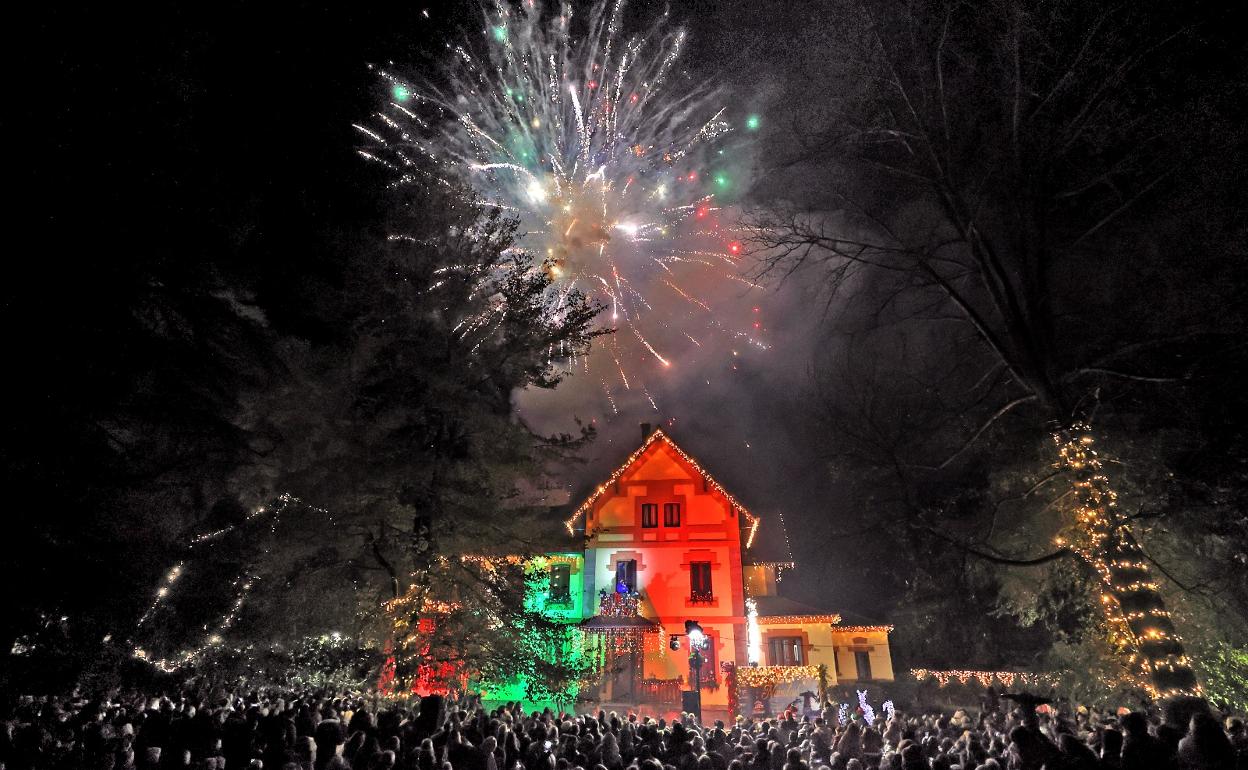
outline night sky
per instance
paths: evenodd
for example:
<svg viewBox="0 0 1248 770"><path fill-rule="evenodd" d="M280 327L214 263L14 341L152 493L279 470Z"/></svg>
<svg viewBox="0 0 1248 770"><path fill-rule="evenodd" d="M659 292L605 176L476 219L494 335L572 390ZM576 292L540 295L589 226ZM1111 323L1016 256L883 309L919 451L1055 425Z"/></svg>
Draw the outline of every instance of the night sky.
<svg viewBox="0 0 1248 770"><path fill-rule="evenodd" d="M291 4L279 10L257 3L178 4L151 9L117 6L37 8L30 23L9 30L21 40L5 110L12 137L8 172L10 217L22 235L8 251L5 308L11 379L35 409L88 411L118 395L93 387L95 381L117 382L90 351L114 345L123 360L127 341L95 335L97 318L127 312L132 266L151 263L189 274L223 267L251 274L274 325L315 338L322 323L301 287L351 245L351 227L373 209L375 177L364 172L352 123L365 120L380 96L369 62L419 70L438 60L445 41L476 25L469 3ZM726 342L699 353L696 366L676 366L651 380L659 409L635 398L611 415L595 382L574 377L554 392L516 396L522 419L543 430L570 430L574 417L595 422L600 437L564 481L575 495L619 463L640 442L639 422L661 423L727 487L773 524L783 515L799 571L784 584L794 597L866 620L880 620L893 596L877 578L887 541L827 537L832 530L852 531L865 512L849 504L828 467L835 440L815 420L813 368L851 349L826 297L801 273L792 281L714 297L744 324L759 314L769 349L736 355ZM719 77L731 94L765 117L759 146L783 154L795 88L815 104L831 85L820 79L818 45L828 25L819 3L769 4L765 29L758 25L759 3L675 3L671 16L692 31L688 77ZM812 182L760 150L748 173L756 198ZM47 434L31 454L56 453L57 436ZM632 13L646 15L662 4L634 3ZM1218 279L1225 297L1239 277ZM781 548L785 539L774 529L771 544ZM1149 292L1148 275L1135 288Z"/></svg>
<svg viewBox="0 0 1248 770"><path fill-rule="evenodd" d="M339 231L368 208L370 192L351 123L366 119L377 99L377 82L366 64L392 62L417 69L473 19L462 8L386 3L330 7L306 3L277 12L250 4L170 7L154 11L49 8L33 29L26 51L41 75L21 82L14 122L29 140L18 159L19 215L35 253L13 262L19 276L10 286L39 287L10 298L9 309L37 324L39 334L21 336L50 378L76 378L74 346L99 344L87 334L99 286L124 275L133 259L201 266L224 262L256 272L280 323L316 327L297 295L302 278L332 260ZM621 399L621 414L612 414L595 380L572 377L556 391L519 396L522 417L543 430L570 429L573 417L594 421L602 436L566 483L578 492L620 461L639 439L639 422L661 423L757 511L774 518L783 511L790 528L824 516L848 516L828 494L816 448L806 442L803 397L824 308L797 285L748 290L737 284L718 297L745 324L758 306L770 350L752 352L720 340L691 362L651 379L660 410L639 399ZM791 10L764 33L743 27L744 5L701 3L674 8L672 17L688 25L694 39L685 63L721 79L765 115L779 69L793 65L771 44L801 24L805 11ZM831 594L806 598L839 607L872 605L873 599L852 570L839 569ZM811 570L820 548L803 553L793 554ZM644 16L659 4L637 3L631 11Z"/></svg>

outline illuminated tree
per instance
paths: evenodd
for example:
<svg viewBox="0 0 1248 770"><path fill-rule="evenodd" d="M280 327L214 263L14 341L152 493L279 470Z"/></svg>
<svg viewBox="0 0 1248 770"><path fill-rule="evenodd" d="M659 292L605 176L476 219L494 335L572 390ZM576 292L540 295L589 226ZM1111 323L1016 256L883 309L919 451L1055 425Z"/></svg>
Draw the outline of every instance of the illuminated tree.
<svg viewBox="0 0 1248 770"><path fill-rule="evenodd" d="M1092 6L1061 0L1007 0L976 6L936 0L914 4L885 1L837 4L838 35L813 41L810 56L828 59L812 73L838 83L830 98L796 110L802 149L792 163L826 180L827 199L783 205L756 213L750 242L765 274L823 268L829 291L882 326L903 317L912 329L909 345L937 343L962 374L926 382L921 399L941 401L943 450L928 442L921 457L893 457L898 480L914 489L967 462L1014 417L1049 436L1049 449L1030 474L1033 485L1050 485L1054 471L1069 484L1054 506L1064 516L1058 551L1004 554L991 546L996 529L987 529L988 547L969 549L990 563L1037 566L1073 553L1082 557L1101 583L1110 615L1120 614L1153 692L1171 695L1197 692L1196 678L1117 488L1119 481L1098 450L1089 420L1100 394L1139 384L1161 385L1184 376L1183 367L1155 368L1182 345L1231 336L1235 325L1180 300L1168 304L1139 284L1133 272L1173 273L1172 286L1204 271L1215 276L1236 250L1227 203L1210 190L1226 189L1224 138L1235 130L1226 108L1237 86L1202 63L1199 40L1219 27L1216 14L1141 6ZM1176 271L1166 249L1197 250L1199 266ZM966 545L938 524L926 527L927 535ZM1221 223L1226 229L1189 227L1191 217ZM920 517L925 505L912 497L901 505ZM1175 121L1175 114L1199 114L1196 121ZM889 455L902 447L875 443ZM946 330L960 329L956 344Z"/></svg>

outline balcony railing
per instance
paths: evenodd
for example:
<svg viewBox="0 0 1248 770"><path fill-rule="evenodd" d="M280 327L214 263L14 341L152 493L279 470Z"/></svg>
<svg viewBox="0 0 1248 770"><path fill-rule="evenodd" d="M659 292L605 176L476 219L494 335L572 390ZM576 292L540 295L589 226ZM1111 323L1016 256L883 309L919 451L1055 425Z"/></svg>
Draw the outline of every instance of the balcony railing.
<svg viewBox="0 0 1248 770"><path fill-rule="evenodd" d="M712 591L696 591L691 591L689 599L689 604L712 604L715 600Z"/></svg>
<svg viewBox="0 0 1248 770"><path fill-rule="evenodd" d="M652 703L672 705L679 704L681 699L680 693L683 688L683 677L678 677L673 679L643 679L640 686L645 700Z"/></svg>

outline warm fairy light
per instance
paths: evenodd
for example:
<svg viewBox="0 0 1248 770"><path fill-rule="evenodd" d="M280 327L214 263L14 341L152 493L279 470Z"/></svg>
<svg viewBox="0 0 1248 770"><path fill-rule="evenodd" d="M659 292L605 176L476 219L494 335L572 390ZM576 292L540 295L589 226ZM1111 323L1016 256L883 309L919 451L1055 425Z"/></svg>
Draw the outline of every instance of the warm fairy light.
<svg viewBox="0 0 1248 770"><path fill-rule="evenodd" d="M1068 430L1056 432L1053 437L1059 453L1058 468L1070 472L1076 499L1072 512L1073 524L1054 542L1071 548L1094 569L1107 590L1100 597L1106 620L1108 642L1119 652L1134 651L1128 659L1133 683L1158 698L1182 694L1199 695L1202 691L1187 657L1182 653L1181 638L1174 631L1170 613L1161 604L1160 583L1150 575L1150 566L1138 543L1131 534L1128 520L1117 507L1118 496L1105 473L1089 425L1077 423ZM1177 686L1158 688L1157 681L1176 682Z"/></svg>
<svg viewBox="0 0 1248 770"><path fill-rule="evenodd" d="M894 625L854 625L848 626L834 625L831 630L835 633L891 633L894 629Z"/></svg>
<svg viewBox="0 0 1248 770"><path fill-rule="evenodd" d="M682 77L686 32L671 30L667 14L654 15L649 29L625 30L622 0L597 0L585 15L602 21L572 35L570 3L552 0L508 7L485 3L484 45L446 41L444 67L435 77L410 81L391 71L378 71L394 99L367 125L355 126L365 140L359 154L390 169L399 184L427 175L444 184L467 182L486 203L520 219L523 236L513 247L515 252L549 255L545 273L553 281L546 298L556 318L578 293L612 308L608 324L632 333L602 338L598 345L615 353L601 378L608 400L641 376L630 371L642 362L655 377L678 361L656 332L702 318L715 333L741 336L746 332L719 318L692 290L680 295L658 280L686 270L690 289L710 291L716 282L740 281L732 255L721 248L725 228L704 226L717 196L739 186L726 169L712 170L711 161L721 162L736 129L725 118L727 96L714 82L690 82ZM488 333L493 314L467 321L461 333ZM575 370L583 351L557 350L550 357ZM758 116L748 116L743 126L754 131ZM710 186L698 183L703 172ZM465 275L475 285L480 277Z"/></svg>
<svg viewBox="0 0 1248 770"><path fill-rule="evenodd" d="M736 674L739 684L746 687L763 689L799 681L817 679L819 675L819 665L801 665L799 666L761 666L737 667Z"/></svg>
<svg viewBox="0 0 1248 770"><path fill-rule="evenodd" d="M965 684L973 679L986 688L995 681L1008 688L1013 687L1016 682L1025 685L1053 684L1057 681L1056 677L1050 674L1007 671L973 670L932 670L917 668L910 671L911 675L918 681L934 678L940 687L946 687L953 679Z"/></svg>
<svg viewBox="0 0 1248 770"><path fill-rule="evenodd" d="M137 645L134 649L133 657L146 661L168 673L175 671L192 662L212 647L222 643L223 635L236 621L257 576L245 572L233 581L235 599L231 606L199 645L166 659L153 659L147 651ZM282 515L292 506L300 505L309 510L325 514L329 513L325 509L308 505L288 491L277 497L273 504L258 506L247 514L243 522L193 537L186 548L191 550L204 543L216 541L233 532L260 516L271 516L270 527L275 528ZM173 585L183 574L184 562L178 562L166 574L162 585L157 588L154 601L136 623L136 628L141 628L169 596Z"/></svg>
<svg viewBox="0 0 1248 770"><path fill-rule="evenodd" d="M833 630L839 630L834 626L841 621L841 615L834 613L828 614L794 615L772 615L760 616L757 622L763 625L787 625L811 623L817 623L833 625Z"/></svg>
<svg viewBox="0 0 1248 770"><path fill-rule="evenodd" d="M636 461L657 441L662 440L685 462L689 464L695 472L704 478L709 486L724 497L726 501L752 524L746 545L747 550L753 541L760 519L749 512L725 489L691 456L686 453L660 428L656 428L646 439L611 475L606 482L599 484L591 495L578 507L570 518L565 521L565 526L570 534L575 532L575 524L607 490L611 488Z"/></svg>
<svg viewBox="0 0 1248 770"><path fill-rule="evenodd" d="M748 535L746 545L746 550L752 547L759 526L760 520L752 517L751 526Z"/></svg>
<svg viewBox="0 0 1248 770"><path fill-rule="evenodd" d="M756 666L762 661L762 637L759 625L759 618L756 601L752 598L747 598L745 602L747 613L747 661L752 666Z"/></svg>

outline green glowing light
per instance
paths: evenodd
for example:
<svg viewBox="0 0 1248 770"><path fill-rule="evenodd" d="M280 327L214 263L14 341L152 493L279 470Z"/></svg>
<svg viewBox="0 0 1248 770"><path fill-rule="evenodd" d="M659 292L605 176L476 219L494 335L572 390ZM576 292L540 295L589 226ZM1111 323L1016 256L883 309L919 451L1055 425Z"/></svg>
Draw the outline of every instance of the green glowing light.
<svg viewBox="0 0 1248 770"><path fill-rule="evenodd" d="M396 84L392 89L392 96L395 101L404 102L408 100L411 96L411 92L406 87Z"/></svg>
<svg viewBox="0 0 1248 770"><path fill-rule="evenodd" d="M760 128L761 124L760 116L754 114L747 116L745 123L747 129L751 131L756 131Z"/></svg>
<svg viewBox="0 0 1248 770"><path fill-rule="evenodd" d="M492 27L492 34L495 40L499 42L505 42L507 37L506 27L502 25Z"/></svg>
<svg viewBox="0 0 1248 770"><path fill-rule="evenodd" d="M730 182L729 178L724 174L716 174L714 177L714 184L721 189L725 189L729 186Z"/></svg>

